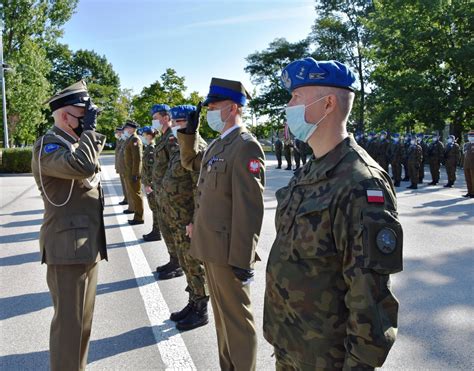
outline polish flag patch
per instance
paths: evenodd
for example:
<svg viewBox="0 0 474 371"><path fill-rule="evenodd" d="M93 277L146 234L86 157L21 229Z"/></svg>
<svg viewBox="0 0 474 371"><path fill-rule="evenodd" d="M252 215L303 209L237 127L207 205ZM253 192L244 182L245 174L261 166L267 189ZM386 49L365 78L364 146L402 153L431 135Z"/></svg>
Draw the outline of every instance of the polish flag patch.
<svg viewBox="0 0 474 371"><path fill-rule="evenodd" d="M370 203L384 203L384 198L383 191L381 190L367 190L367 202Z"/></svg>
<svg viewBox="0 0 474 371"><path fill-rule="evenodd" d="M259 161L256 159L251 159L248 163L247 167L248 167L249 172L250 172L253 174L259 174L261 165Z"/></svg>

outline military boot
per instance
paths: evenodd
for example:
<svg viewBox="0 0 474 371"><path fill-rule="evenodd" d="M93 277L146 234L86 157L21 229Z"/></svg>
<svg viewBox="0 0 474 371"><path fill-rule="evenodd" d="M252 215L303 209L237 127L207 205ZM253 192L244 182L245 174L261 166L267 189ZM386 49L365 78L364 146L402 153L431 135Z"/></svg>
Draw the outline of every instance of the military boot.
<svg viewBox="0 0 474 371"><path fill-rule="evenodd" d="M445 185L443 186L446 188L452 188L454 183L449 182Z"/></svg>
<svg viewBox="0 0 474 371"><path fill-rule="evenodd" d="M177 260L177 258L174 258L170 257L170 261L167 263L163 265L159 266L157 266L156 271L158 273L165 271L167 271L171 265L175 264Z"/></svg>
<svg viewBox="0 0 474 371"><path fill-rule="evenodd" d="M180 266L177 258L170 258L170 263L167 268L159 272L158 279L161 280L166 280L178 277L183 276L184 272Z"/></svg>
<svg viewBox="0 0 474 371"><path fill-rule="evenodd" d="M162 238L159 229L154 227L150 233L143 235L143 240L146 241L160 241Z"/></svg>
<svg viewBox="0 0 474 371"><path fill-rule="evenodd" d="M187 331L199 327L206 325L209 322L208 317L208 303L209 297L204 297L204 298L197 300L194 302L191 310L187 316L182 320L177 323L176 328L181 331Z"/></svg>
<svg viewBox="0 0 474 371"><path fill-rule="evenodd" d="M178 322L186 318L193 308L193 302L190 300L186 306L181 310L176 312L171 313L170 317L170 321L171 320L175 322Z"/></svg>

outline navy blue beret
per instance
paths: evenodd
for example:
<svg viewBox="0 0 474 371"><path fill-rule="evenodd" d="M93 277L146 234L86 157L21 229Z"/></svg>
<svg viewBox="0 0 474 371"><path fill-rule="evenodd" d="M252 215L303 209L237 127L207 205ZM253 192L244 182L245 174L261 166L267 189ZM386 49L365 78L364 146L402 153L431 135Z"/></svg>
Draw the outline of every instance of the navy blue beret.
<svg viewBox="0 0 474 371"><path fill-rule="evenodd" d="M192 105L180 105L172 108L171 108L170 112L172 120L183 119L187 119L188 114L193 111L196 111L196 107Z"/></svg>
<svg viewBox="0 0 474 371"><path fill-rule="evenodd" d="M353 91L357 90L359 86L356 75L352 72L348 66L337 61L332 60L326 61L317 61L309 57L291 63L284 68L281 75L281 81L284 88L291 92L298 87L307 86L327 86L347 89Z"/></svg>
<svg viewBox="0 0 474 371"><path fill-rule="evenodd" d="M146 126L142 128L142 135L147 134L154 134L154 132L153 128L149 126Z"/></svg>
<svg viewBox="0 0 474 371"><path fill-rule="evenodd" d="M150 111L152 116L156 113L161 112L165 112L169 113L170 109L170 108L168 105L164 104L156 104L152 106L151 111Z"/></svg>

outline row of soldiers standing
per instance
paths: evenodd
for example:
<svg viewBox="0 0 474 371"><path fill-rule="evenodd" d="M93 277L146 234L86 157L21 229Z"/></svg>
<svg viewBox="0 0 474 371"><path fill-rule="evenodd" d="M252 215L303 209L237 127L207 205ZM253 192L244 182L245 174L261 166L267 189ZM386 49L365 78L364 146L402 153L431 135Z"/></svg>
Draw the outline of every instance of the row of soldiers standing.
<svg viewBox="0 0 474 371"><path fill-rule="evenodd" d="M428 143L424 134L408 134L403 138L400 134L396 133L391 136L391 142L387 137L387 132L381 131L377 137L374 132L369 132L366 138L362 133L356 133L355 137L357 142L375 159L386 172L391 164L392 171L392 175L396 188L400 186L401 181L410 181L411 185L406 188L413 189L417 189L419 184L423 184L424 174L424 164L428 162L432 180L428 185L438 185L440 178L440 171L441 165L445 165L448 181L445 187L453 188L456 178L456 168L459 163L461 155L460 147L453 135L448 136L446 145L444 145L437 134L432 135ZM402 166L404 170L405 175L402 179Z"/></svg>
<svg viewBox="0 0 474 371"><path fill-rule="evenodd" d="M177 143L175 128L171 128L171 120L185 122L188 114L195 110L195 106L183 105L172 108L164 104L155 104L151 110L153 127L139 128L135 122L127 121L124 126L116 129L116 170L120 175L124 197L120 204L129 206L123 213L135 215L128 223L134 225L144 223L143 214L142 185L145 192L149 206L153 216L153 226L150 233L143 235L145 241L165 240L170 259L168 263L157 267L158 279L165 280L186 275L189 303L180 311L172 313L170 319L176 322L177 329L184 331L208 324L207 304L209 297L203 264L189 254L192 224L199 172L187 170L182 166L180 158L180 149ZM202 139L201 145L204 149L206 144ZM156 139L159 132L163 133Z"/></svg>

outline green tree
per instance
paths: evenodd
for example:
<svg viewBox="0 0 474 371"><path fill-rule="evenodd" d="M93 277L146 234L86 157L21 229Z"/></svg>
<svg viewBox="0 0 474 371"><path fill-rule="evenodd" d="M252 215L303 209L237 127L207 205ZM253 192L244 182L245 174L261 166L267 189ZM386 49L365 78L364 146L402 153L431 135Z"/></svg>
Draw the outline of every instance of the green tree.
<svg viewBox="0 0 474 371"><path fill-rule="evenodd" d="M316 48L319 53L328 57L348 64L353 67L359 77L360 87L357 96L357 104L354 108L353 112L357 112L357 125L359 130L364 130L366 103L366 89L370 66L370 61L367 57L367 49L370 45L371 35L365 25L367 19L373 10L373 0L317 0L315 6L317 17L310 36L310 40L315 43Z"/></svg>
<svg viewBox="0 0 474 371"><path fill-rule="evenodd" d="M373 97L373 117L376 122L390 119L402 127L434 130L442 130L446 123L450 123L451 132L460 138L462 132L474 124L473 64L468 62L474 60L474 40L471 35L474 28L474 4L468 0L433 1L417 0L408 2L400 0L374 0L375 12L367 24L373 35L373 45L371 55L376 66L371 78L375 86Z"/></svg>

